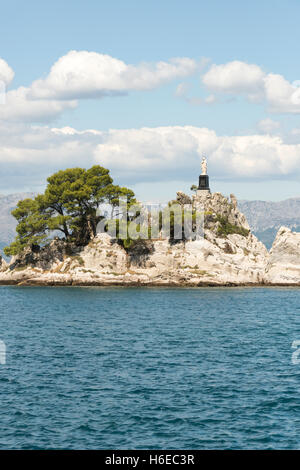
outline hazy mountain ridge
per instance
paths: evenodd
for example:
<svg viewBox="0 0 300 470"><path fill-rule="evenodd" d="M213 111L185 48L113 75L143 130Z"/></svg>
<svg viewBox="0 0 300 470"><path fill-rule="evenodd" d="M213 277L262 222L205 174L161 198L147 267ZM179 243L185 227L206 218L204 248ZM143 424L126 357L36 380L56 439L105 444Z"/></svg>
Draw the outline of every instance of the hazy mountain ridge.
<svg viewBox="0 0 300 470"><path fill-rule="evenodd" d="M262 201L258 200L250 201L241 200L238 204L240 209L246 216L250 225L253 230L265 230L274 227L275 224L279 224L300 225L300 197L297 197L278 202L268 201Z"/></svg>
<svg viewBox="0 0 300 470"><path fill-rule="evenodd" d="M277 202L269 201L262 201L258 200L250 201L241 200L238 204L240 210L246 217L253 233L266 245L268 249L271 247L278 229L282 226L286 226L295 231L300 231L300 196Z"/></svg>

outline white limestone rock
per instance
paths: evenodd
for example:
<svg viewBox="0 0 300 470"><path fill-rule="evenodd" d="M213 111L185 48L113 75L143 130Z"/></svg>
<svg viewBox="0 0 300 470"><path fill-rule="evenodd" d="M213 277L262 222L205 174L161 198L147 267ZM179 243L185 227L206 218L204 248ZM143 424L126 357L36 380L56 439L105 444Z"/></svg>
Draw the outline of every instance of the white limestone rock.
<svg viewBox="0 0 300 470"><path fill-rule="evenodd" d="M0 254L0 272L6 270L8 265L7 264L6 262Z"/></svg>
<svg viewBox="0 0 300 470"><path fill-rule="evenodd" d="M300 233L292 232L289 228L282 226L278 231L270 251L268 263L266 264L265 277L266 282L278 284L300 284Z"/></svg>

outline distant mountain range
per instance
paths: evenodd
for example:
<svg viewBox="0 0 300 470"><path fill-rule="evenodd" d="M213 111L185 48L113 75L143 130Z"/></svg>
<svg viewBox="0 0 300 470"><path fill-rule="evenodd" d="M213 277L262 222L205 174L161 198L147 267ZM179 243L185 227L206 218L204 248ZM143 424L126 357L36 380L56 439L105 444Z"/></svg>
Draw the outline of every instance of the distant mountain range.
<svg viewBox="0 0 300 470"><path fill-rule="evenodd" d="M15 237L16 220L14 218L11 214L11 212L16 206L18 201L25 198L34 196L34 193L17 193L13 194L5 195L0 195L0 251L3 255L3 248L7 245L11 243Z"/></svg>
<svg viewBox="0 0 300 470"><path fill-rule="evenodd" d="M296 231L300 232L300 197L298 198L292 198L279 202L257 201L248 201L242 200L238 202L238 206L242 213L246 216L252 231L266 246L268 249L271 247L276 234L279 227L284 225ZM18 193L7 195L0 195L0 251L2 254L3 247L11 243L15 236L16 220L11 216L11 211L15 208L18 201L25 198L34 196L34 193Z"/></svg>
<svg viewBox="0 0 300 470"><path fill-rule="evenodd" d="M293 229L293 231L300 232L300 197L297 197L278 202L258 201L239 201L238 206L241 211L246 217L253 233L265 244L268 249L272 246L273 241L279 228L283 225Z"/></svg>

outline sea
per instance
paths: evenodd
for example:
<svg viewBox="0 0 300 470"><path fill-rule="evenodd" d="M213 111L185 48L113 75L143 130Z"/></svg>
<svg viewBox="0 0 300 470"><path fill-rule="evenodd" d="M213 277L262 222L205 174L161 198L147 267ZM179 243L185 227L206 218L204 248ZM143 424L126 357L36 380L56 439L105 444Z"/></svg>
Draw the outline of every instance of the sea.
<svg viewBox="0 0 300 470"><path fill-rule="evenodd" d="M300 288L186 288L30 287L0 286L0 449L300 449Z"/></svg>

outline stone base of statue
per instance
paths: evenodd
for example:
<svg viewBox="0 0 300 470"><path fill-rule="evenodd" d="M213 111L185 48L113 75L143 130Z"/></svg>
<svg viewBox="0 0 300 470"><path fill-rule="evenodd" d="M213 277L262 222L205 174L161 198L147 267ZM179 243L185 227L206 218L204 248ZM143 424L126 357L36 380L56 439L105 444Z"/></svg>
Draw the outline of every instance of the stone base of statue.
<svg viewBox="0 0 300 470"><path fill-rule="evenodd" d="M199 197L203 198L203 197L211 194L210 190L209 189L207 190L200 190L198 189L196 193L197 197L199 198Z"/></svg>

